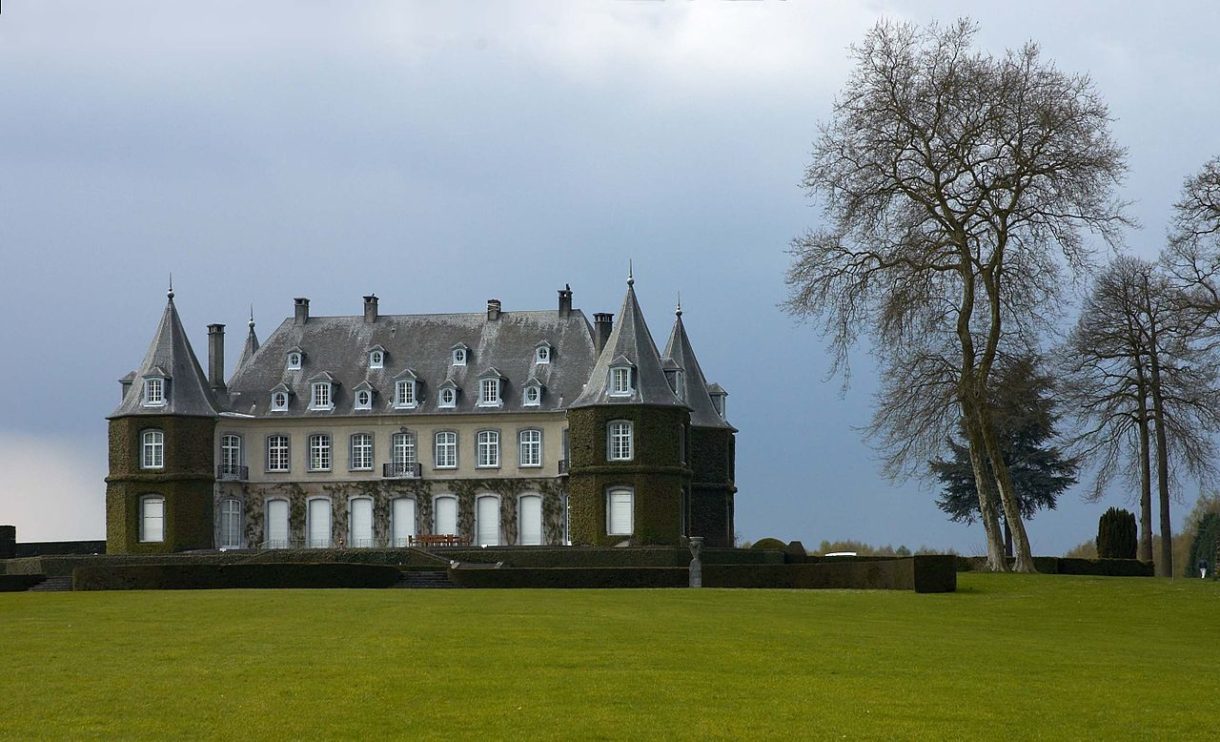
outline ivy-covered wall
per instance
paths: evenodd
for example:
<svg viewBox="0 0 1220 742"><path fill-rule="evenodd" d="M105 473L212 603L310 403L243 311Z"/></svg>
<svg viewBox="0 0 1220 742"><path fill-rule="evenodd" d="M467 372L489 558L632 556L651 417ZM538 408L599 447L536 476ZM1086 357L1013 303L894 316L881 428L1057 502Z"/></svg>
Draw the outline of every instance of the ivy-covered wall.
<svg viewBox="0 0 1220 742"><path fill-rule="evenodd" d="M106 479L107 552L111 554L158 554L213 547L213 506L214 474L213 437L215 421L210 418L163 416L134 416L111 420L109 426L110 475ZM140 542L140 499L153 494L165 497L164 540L154 543ZM149 428L164 431L164 465L161 470L140 469L141 433Z"/></svg>
<svg viewBox="0 0 1220 742"><path fill-rule="evenodd" d="M735 488L733 478L734 434L730 429L692 427L690 434L690 461L693 472L693 479L691 488L690 535L703 537L707 546L732 546L734 527L733 517Z"/></svg>
<svg viewBox="0 0 1220 742"><path fill-rule="evenodd" d="M571 535L574 545L610 545L626 541L638 545L677 545L682 539L682 494L691 484L691 469L682 460L680 430L689 428L689 413L685 408L634 406L582 407L569 411L569 442L571 459L569 473ZM607 535L606 491L619 485L634 488L633 514L634 526L632 537ZM630 420L633 424L634 460L625 462L610 462L606 456L607 424L613 420Z"/></svg>

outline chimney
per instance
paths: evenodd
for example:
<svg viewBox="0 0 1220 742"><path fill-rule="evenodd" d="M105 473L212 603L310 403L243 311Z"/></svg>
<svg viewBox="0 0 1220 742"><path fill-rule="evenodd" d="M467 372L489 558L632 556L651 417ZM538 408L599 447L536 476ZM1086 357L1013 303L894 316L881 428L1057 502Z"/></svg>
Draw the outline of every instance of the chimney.
<svg viewBox="0 0 1220 742"><path fill-rule="evenodd" d="M224 373L224 324L209 324L208 329L208 377L211 388L215 391L221 391L225 390Z"/></svg>
<svg viewBox="0 0 1220 742"><path fill-rule="evenodd" d="M570 315L572 307L572 291L569 285L565 284L565 288L559 291L558 317L562 318L566 318Z"/></svg>
<svg viewBox="0 0 1220 742"><path fill-rule="evenodd" d="M299 325L303 325L307 323L309 316L309 298L298 297L294 299L294 324Z"/></svg>
<svg viewBox="0 0 1220 742"><path fill-rule="evenodd" d="M501 300L492 298L487 300L487 319L490 321L495 321L499 319L501 312Z"/></svg>
<svg viewBox="0 0 1220 742"><path fill-rule="evenodd" d="M599 354L604 347L611 333L613 318L613 313L594 313L594 337L595 349Z"/></svg>
<svg viewBox="0 0 1220 742"><path fill-rule="evenodd" d="M367 323L375 323L378 317L378 299L374 293L363 297L364 301L364 321Z"/></svg>

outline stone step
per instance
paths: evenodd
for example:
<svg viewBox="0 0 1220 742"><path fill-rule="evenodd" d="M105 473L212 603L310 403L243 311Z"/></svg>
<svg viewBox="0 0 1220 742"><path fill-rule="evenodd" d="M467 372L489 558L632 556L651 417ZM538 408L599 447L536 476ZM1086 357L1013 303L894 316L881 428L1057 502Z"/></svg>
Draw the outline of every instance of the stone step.
<svg viewBox="0 0 1220 742"><path fill-rule="evenodd" d="M68 575L66 576L53 576L30 588L29 591L34 592L72 591L72 576Z"/></svg>
<svg viewBox="0 0 1220 742"><path fill-rule="evenodd" d="M453 588L458 587L450 582L446 571L413 571L404 571L402 579L393 587L409 589L436 589Z"/></svg>

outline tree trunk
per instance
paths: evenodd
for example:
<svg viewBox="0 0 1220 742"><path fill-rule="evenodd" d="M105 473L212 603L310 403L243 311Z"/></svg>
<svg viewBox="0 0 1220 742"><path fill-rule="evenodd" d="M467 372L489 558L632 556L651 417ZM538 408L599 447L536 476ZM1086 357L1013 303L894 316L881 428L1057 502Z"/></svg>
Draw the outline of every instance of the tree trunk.
<svg viewBox="0 0 1220 742"><path fill-rule="evenodd" d="M1016 499L1007 465L1002 456L988 412L984 411L981 431L988 459L991 465L1006 521L1012 532L1015 550L1013 571L1027 573L1035 572L1031 548Z"/></svg>
<svg viewBox="0 0 1220 742"><path fill-rule="evenodd" d="M1139 411L1138 423L1140 456L1140 535L1137 555L1139 560L1149 562L1153 561L1153 534L1152 529L1150 443L1149 419L1145 386L1142 380L1142 374L1136 369L1140 380L1137 384L1137 392Z"/></svg>
<svg viewBox="0 0 1220 742"><path fill-rule="evenodd" d="M1169 481L1167 442L1167 435L1164 422L1164 407L1161 387L1156 324L1150 316L1150 339L1149 348L1150 370L1150 388L1153 404L1152 408L1156 441L1157 470L1160 507L1161 552L1156 564L1156 572L1160 577L1173 577L1172 552L1172 530L1170 518Z"/></svg>
<svg viewBox="0 0 1220 742"><path fill-rule="evenodd" d="M1006 517L1002 522L1004 534L1005 553L1008 558L1013 557L1013 550L1012 533Z"/></svg>
<svg viewBox="0 0 1220 742"><path fill-rule="evenodd" d="M1009 570L1003 549L1002 537L1000 532L998 510L994 489L994 481L988 476L984 445L978 426L977 419L972 412L973 404L963 402L962 409L968 441L968 448L979 498L980 514L987 540L987 570L995 572L1004 572Z"/></svg>

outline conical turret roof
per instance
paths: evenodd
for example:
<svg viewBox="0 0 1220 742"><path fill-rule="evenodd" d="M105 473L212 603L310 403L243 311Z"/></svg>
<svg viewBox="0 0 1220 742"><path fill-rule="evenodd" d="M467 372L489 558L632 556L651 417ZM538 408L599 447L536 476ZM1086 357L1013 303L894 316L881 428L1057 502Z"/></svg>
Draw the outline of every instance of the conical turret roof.
<svg viewBox="0 0 1220 742"><path fill-rule="evenodd" d="M600 405L645 405L686 407L687 405L674 394L666 379L661 359L643 316L633 288L634 281L629 278L627 292L619 315L581 394L572 404L572 408ZM630 395L610 395L610 367L626 364L633 367L633 389Z"/></svg>
<svg viewBox="0 0 1220 742"><path fill-rule="evenodd" d="M192 349L175 307L171 289L166 307L151 344L142 363L135 373L132 384L121 404L110 416L117 417L132 415L153 415L218 416L218 410L207 379ZM143 379L152 376L166 379L164 391L165 403L154 406L144 406Z"/></svg>
<svg viewBox="0 0 1220 742"><path fill-rule="evenodd" d="M249 329L245 344L237 362L236 369L240 369L248 363L257 351L260 345L258 338L255 331L255 324L253 316L253 311L248 324Z"/></svg>
<svg viewBox="0 0 1220 742"><path fill-rule="evenodd" d="M685 401L691 409L691 425L695 427L716 428L733 428L730 424L718 414L710 396L708 384L695 355L683 323L681 309L678 309L664 354L665 361L674 363L682 369L684 376Z"/></svg>

